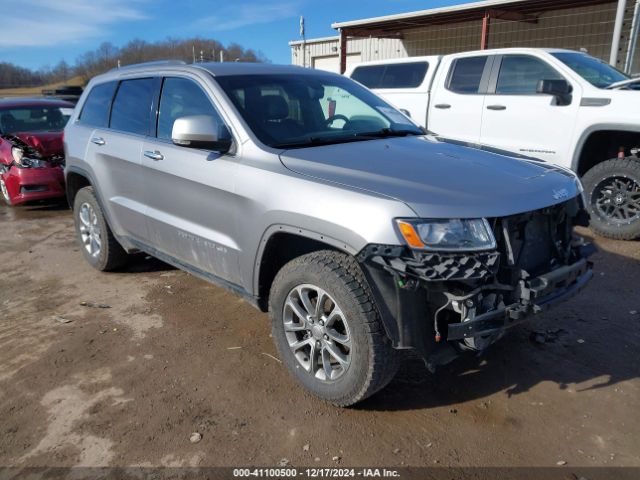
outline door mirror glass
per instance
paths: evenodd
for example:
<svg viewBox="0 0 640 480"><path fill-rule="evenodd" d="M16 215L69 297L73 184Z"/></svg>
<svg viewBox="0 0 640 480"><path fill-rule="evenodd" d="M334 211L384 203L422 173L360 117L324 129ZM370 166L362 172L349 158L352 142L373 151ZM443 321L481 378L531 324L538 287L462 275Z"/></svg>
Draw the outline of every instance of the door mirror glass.
<svg viewBox="0 0 640 480"><path fill-rule="evenodd" d="M558 97L562 97L567 95L571 93L571 87L566 80L562 79L563 80L557 79L553 80L549 79L545 79L539 81L537 85L537 93L542 94L547 94L552 95Z"/></svg>
<svg viewBox="0 0 640 480"><path fill-rule="evenodd" d="M174 121L172 129L172 142L177 145L194 148L198 148L217 151L225 153L231 149L232 139L229 129L223 124L219 123L215 117L207 115L193 115L180 117Z"/></svg>

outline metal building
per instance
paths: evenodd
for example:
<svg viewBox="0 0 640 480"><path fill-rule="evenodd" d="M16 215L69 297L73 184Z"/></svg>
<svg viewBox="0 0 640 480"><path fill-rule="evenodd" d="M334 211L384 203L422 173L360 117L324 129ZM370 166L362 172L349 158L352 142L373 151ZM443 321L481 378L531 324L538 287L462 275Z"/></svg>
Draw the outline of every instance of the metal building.
<svg viewBox="0 0 640 480"><path fill-rule="evenodd" d="M583 50L616 66L622 70L634 73L640 71L640 51L634 47L639 33L640 0L486 0L479 2L366 19L333 23L332 27L340 32L338 36L290 42L293 64L340 72L350 65L364 61L425 55L445 54L478 49L510 47L550 47Z"/></svg>

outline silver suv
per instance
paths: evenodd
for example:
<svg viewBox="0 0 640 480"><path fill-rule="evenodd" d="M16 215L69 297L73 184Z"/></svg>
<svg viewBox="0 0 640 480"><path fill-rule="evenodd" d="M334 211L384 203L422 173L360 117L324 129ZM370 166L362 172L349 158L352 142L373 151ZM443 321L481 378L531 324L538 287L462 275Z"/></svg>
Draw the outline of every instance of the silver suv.
<svg viewBox="0 0 640 480"><path fill-rule="evenodd" d="M465 351L482 350L502 336L506 328L579 291L592 276L588 246L572 234L574 225L587 223L579 180L570 172L539 161L443 142L357 83L338 75L296 67L238 63L186 64L163 62L117 69L91 80L64 132L67 192L84 258L99 271L121 267L130 253L141 251L235 292L271 316L274 339L283 362L302 385L318 396L339 406L353 405L384 387L396 373L403 350L415 350L431 369Z"/></svg>

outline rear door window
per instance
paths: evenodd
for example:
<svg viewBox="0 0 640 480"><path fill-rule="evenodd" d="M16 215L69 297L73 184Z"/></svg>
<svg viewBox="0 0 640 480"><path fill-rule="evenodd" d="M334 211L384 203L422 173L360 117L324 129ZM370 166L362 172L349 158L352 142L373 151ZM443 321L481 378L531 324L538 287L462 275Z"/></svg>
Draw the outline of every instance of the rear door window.
<svg viewBox="0 0 640 480"><path fill-rule="evenodd" d="M409 63L403 63L383 65L362 66L355 69L352 75L353 79L370 88L384 88L388 89L401 88L415 88L422 84L429 66L427 62L411 62Z"/></svg>
<svg viewBox="0 0 640 480"><path fill-rule="evenodd" d="M91 89L83 106L78 123L96 127L106 127L109 119L109 112L114 92L118 83L114 81L96 85Z"/></svg>
<svg viewBox="0 0 640 480"><path fill-rule="evenodd" d="M456 59L451 68L448 84L448 89L458 93L473 94L480 93L480 87L488 56L476 56L474 57L465 57Z"/></svg>
<svg viewBox="0 0 640 480"><path fill-rule="evenodd" d="M151 107L157 81L154 77L121 81L114 100L111 114L110 127L116 130L141 135L148 135L151 121Z"/></svg>

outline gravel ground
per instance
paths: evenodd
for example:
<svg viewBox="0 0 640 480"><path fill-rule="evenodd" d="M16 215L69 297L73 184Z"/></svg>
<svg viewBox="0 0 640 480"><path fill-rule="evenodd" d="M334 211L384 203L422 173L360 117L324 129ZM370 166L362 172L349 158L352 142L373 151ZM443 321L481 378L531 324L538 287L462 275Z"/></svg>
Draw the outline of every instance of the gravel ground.
<svg viewBox="0 0 640 480"><path fill-rule="evenodd" d="M64 206L40 205L0 210L0 466L280 466L557 466L640 466L639 364L640 330L640 242L617 242L598 239L595 278L581 295L514 330L483 356L461 358L430 376L420 361L408 361L387 389L352 409L337 409L314 398L298 387L279 361L271 340L268 318L233 295L148 257L138 256L126 271L106 275L87 266L74 240L72 215Z"/></svg>

